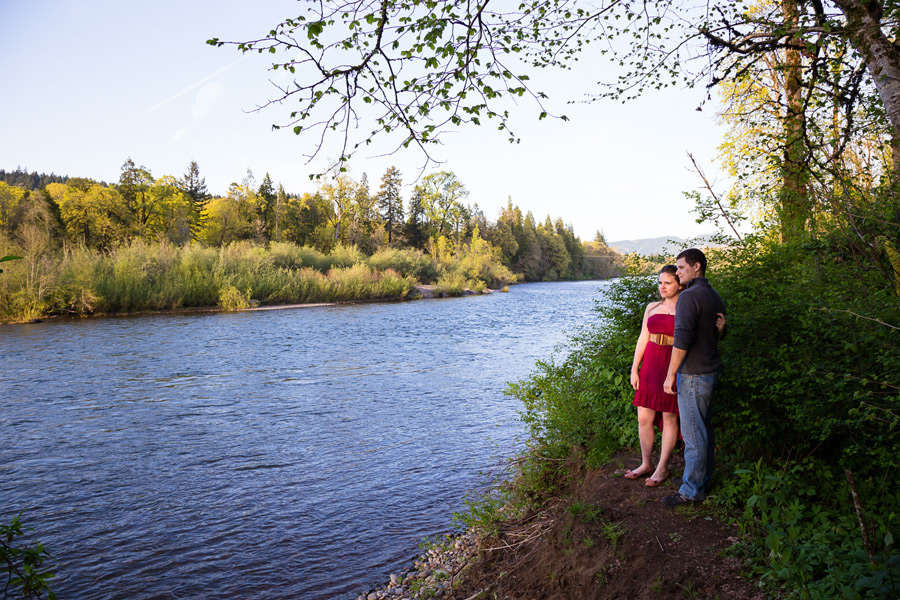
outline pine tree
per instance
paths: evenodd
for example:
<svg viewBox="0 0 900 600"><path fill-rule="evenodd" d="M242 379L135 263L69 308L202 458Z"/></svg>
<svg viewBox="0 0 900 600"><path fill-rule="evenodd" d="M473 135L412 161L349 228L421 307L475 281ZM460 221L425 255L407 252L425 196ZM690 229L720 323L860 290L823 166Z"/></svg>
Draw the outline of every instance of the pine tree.
<svg viewBox="0 0 900 600"><path fill-rule="evenodd" d="M272 233L274 229L274 216L277 199L276 193L269 173L266 174L258 190L257 201L257 210L259 219L263 222L264 235L266 239L271 239Z"/></svg>
<svg viewBox="0 0 900 600"><path fill-rule="evenodd" d="M206 209L210 199L205 182L205 178L200 177L198 165L196 161L190 161L189 170L178 183L179 189L187 196L191 206L190 225L191 238L197 240L200 231L207 220L208 216Z"/></svg>
<svg viewBox="0 0 900 600"><path fill-rule="evenodd" d="M402 184L401 174L396 167L390 166L382 177L382 182L377 197L380 214L385 223L385 227L388 237L388 245L392 242L394 232L398 230L404 216L403 203L400 194L400 188Z"/></svg>
<svg viewBox="0 0 900 600"><path fill-rule="evenodd" d="M426 236L424 220L425 220L425 213L423 205L421 189L416 187L410 199L409 216L405 226L405 234L407 242L410 246L420 249L424 247Z"/></svg>

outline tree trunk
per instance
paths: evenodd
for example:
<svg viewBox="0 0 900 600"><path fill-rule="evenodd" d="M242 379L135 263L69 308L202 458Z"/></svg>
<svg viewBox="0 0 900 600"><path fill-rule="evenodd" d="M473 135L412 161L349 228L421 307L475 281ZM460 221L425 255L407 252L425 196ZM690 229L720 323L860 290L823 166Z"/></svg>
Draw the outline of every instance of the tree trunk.
<svg viewBox="0 0 900 600"><path fill-rule="evenodd" d="M806 128L803 92L801 85L803 40L795 37L788 41L789 48L785 52L784 74L785 112L783 120L784 138L782 173L782 185L780 203L780 218L783 241L797 240L805 232L810 213L810 196L807 181L807 170L804 165L807 155L805 128ZM796 0L783 0L782 7L786 25L791 28L796 28L799 23L799 8Z"/></svg>
<svg viewBox="0 0 900 600"><path fill-rule="evenodd" d="M848 38L855 49L861 54L880 96L892 130L891 142L892 154L892 166L891 179L895 188L900 186L900 49L891 42L882 29L882 15L883 3L872 0L835 0L835 4L845 15L847 22L846 29Z"/></svg>

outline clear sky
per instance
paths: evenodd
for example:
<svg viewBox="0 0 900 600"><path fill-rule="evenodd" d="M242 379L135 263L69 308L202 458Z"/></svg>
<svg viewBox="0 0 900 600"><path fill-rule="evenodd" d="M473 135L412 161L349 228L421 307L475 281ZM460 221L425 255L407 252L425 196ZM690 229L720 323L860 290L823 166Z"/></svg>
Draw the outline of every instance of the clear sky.
<svg viewBox="0 0 900 600"><path fill-rule="evenodd" d="M215 48L204 43L209 37L240 41L260 37L285 18L297 15L295 0L133 0L0 0L0 70L3 74L0 119L0 167L116 181L128 156L156 176L182 176L191 160L196 160L211 192L223 195L231 182L240 182L250 168L259 183L267 172L289 192L315 191L308 174L324 170L328 152L308 165L303 155L310 152L312 142L287 130L272 131L271 125L282 121L291 107L275 107L259 113L251 110L274 95L268 70L271 55L241 54L232 47ZM602 229L609 240L675 235L685 237L712 232L711 225L697 225L682 192L701 186L685 153L690 150L709 176L715 176L716 148L723 136L709 103L701 113L695 110L707 93L702 89L657 91L627 105L609 101L566 106L565 100L582 98L606 72L604 64L584 60L571 72L542 75L552 111L568 115L571 121L537 120L538 108L522 101L511 125L523 142L513 146L494 127L466 128L447 136L444 145L434 149L434 156L446 161L437 168L454 171L490 220L496 219L507 198L539 219L562 217L585 241ZM374 192L386 167L396 164L408 185L417 177L424 158L412 149L387 157L361 154L351 162L351 174L358 179L365 171Z"/></svg>

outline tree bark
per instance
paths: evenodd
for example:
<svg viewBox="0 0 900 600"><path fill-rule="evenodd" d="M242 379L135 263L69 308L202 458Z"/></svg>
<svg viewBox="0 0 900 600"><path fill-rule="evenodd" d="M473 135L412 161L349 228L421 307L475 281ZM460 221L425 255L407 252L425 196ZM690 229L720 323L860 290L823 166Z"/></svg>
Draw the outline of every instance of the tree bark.
<svg viewBox="0 0 900 600"><path fill-rule="evenodd" d="M846 29L849 41L862 57L878 91L892 130L891 142L892 156L892 166L891 179L895 189L900 185L900 49L893 44L882 29L882 19L883 3L872 0L834 0L835 5L841 10L847 20Z"/></svg>
<svg viewBox="0 0 900 600"><path fill-rule="evenodd" d="M810 198L805 165L807 156L805 110L801 80L803 67L801 50L804 43L801 38L793 37L788 40L788 47L785 51L784 76L785 112L783 119L784 139L782 174L782 184L780 203L780 217L783 241L797 240L805 232L810 214ZM796 29L799 24L799 6L797 0L783 0L782 9L786 25L791 29Z"/></svg>

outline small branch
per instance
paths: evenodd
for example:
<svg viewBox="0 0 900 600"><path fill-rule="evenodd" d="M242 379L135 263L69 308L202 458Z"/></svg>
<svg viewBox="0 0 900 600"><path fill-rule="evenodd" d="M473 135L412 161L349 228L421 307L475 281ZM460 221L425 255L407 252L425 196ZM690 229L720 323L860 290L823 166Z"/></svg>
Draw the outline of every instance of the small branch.
<svg viewBox="0 0 900 600"><path fill-rule="evenodd" d="M723 216L739 241L742 241L742 238L717 195L713 190L705 175L690 152L686 152L694 166L696 172L702 180L706 188L711 194Z"/></svg>
<svg viewBox="0 0 900 600"><path fill-rule="evenodd" d="M876 318L868 317L861 315L853 311L844 309L835 309L824 307L812 307L813 310L819 310L827 312L842 312L847 313L859 318L875 322L895 330L900 330L900 327L895 326L887 323L881 320Z"/></svg>
<svg viewBox="0 0 900 600"><path fill-rule="evenodd" d="M850 486L853 500L856 510L861 529L864 545L872 563L875 564L874 552L874 548L868 526L867 526L863 509L855 481L850 470L845 470L845 474Z"/></svg>

